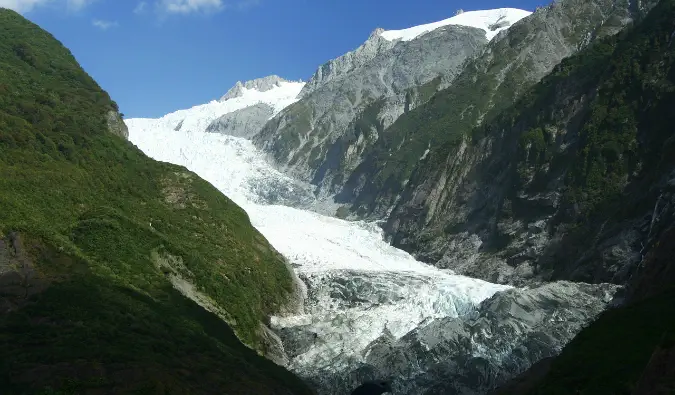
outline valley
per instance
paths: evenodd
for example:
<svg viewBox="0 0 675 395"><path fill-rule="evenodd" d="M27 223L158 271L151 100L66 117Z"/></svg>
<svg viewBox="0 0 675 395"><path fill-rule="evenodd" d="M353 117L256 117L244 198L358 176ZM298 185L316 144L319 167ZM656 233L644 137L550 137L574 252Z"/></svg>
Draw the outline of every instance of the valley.
<svg viewBox="0 0 675 395"><path fill-rule="evenodd" d="M674 334L672 238L675 222L675 145L672 130L675 96L675 0L559 0L532 10L505 8L457 12L453 17L397 30L374 29L361 45L320 65L308 80L291 81L275 74L235 84L219 98L155 118L123 118L118 105L80 67L70 52L49 34L12 11L0 9L0 346L0 386L11 394L132 393L185 394L253 393L343 395L367 380L388 380L394 393L474 395L653 394L675 390L672 355Z"/></svg>

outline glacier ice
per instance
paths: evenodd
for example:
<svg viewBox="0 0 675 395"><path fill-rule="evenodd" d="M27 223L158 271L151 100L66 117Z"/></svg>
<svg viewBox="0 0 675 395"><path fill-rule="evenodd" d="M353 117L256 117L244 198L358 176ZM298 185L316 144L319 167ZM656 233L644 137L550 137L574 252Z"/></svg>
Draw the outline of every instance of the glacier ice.
<svg viewBox="0 0 675 395"><path fill-rule="evenodd" d="M311 186L295 180L273 168L251 142L243 138L204 132L211 122L224 114L260 103L267 103L277 112L297 99L303 83L282 82L263 92L241 86L237 96L169 114L159 119L127 119L130 141L152 158L184 166L208 181L247 211L253 225L287 258L307 287L304 311L296 315L272 318L271 327L279 334L290 360L288 367L313 384L320 394L346 393L363 379L389 378L399 394L444 393L468 394L479 393L518 373L541 358L555 354L583 325L602 309L613 289L607 286L601 290L588 286L559 284L530 290L520 290L458 275L418 262L411 255L388 245L378 224L361 221L347 221L319 214L315 207L325 204L316 200Z"/></svg>
<svg viewBox="0 0 675 395"><path fill-rule="evenodd" d="M381 229L375 223L346 221L298 208L311 203L313 198L310 187L292 179L270 166L250 141L240 138L204 132L212 119L248 104L264 101L278 108L292 101L299 91L298 83L287 83L282 88L249 95L256 99L245 102L246 94L223 102L215 102L170 114L159 119L128 119L129 139L152 158L184 166L211 183L247 211L253 225L290 261L297 272L308 284L309 294L304 315L273 319L274 327L300 326L311 327L321 344L294 359L293 364L336 363L335 353L337 349L349 358L355 357L386 330L400 337L430 318L455 317L466 313L483 300L508 287L452 274L417 261L412 256L387 244L384 240Z"/></svg>

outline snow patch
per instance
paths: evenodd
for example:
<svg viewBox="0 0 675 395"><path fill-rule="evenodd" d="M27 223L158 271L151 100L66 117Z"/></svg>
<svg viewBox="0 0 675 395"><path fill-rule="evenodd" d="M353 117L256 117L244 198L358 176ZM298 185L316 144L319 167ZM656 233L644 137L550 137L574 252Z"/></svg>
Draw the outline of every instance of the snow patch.
<svg viewBox="0 0 675 395"><path fill-rule="evenodd" d="M149 119L139 118L129 119L127 123L135 126L143 124L144 129L163 130L168 128L186 132L191 131L202 132L216 119L223 115L251 106L262 103L270 105L274 110L274 115L278 114L281 110L299 100L298 95L306 83L300 82L280 81L276 86L263 92L241 86L240 96L221 101L217 100L190 108L173 112L158 119Z"/></svg>
<svg viewBox="0 0 675 395"><path fill-rule="evenodd" d="M407 29L382 31L379 36L389 41L401 40L402 41L410 41L428 32L450 25L458 25L478 28L485 31L487 40L491 40L500 32L507 29L518 21L530 15L530 11L512 8L501 8L498 9L463 12L453 17L437 22L412 27Z"/></svg>

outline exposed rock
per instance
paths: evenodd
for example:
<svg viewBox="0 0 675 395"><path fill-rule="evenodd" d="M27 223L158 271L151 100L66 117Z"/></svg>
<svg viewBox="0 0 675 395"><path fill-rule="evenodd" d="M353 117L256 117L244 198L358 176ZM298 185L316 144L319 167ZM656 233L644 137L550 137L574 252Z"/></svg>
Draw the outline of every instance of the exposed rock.
<svg viewBox="0 0 675 395"><path fill-rule="evenodd" d="M377 56L393 48L397 44L379 36L385 29L377 28L372 32L367 40L359 47L335 59L329 61L318 68L303 89L300 95L302 97L306 96L315 90L323 84L338 78L355 70L366 65L366 64Z"/></svg>
<svg viewBox="0 0 675 395"><path fill-rule="evenodd" d="M120 113L114 110L109 110L106 116L106 120L109 132L121 137L127 140L129 135L128 129L121 116Z"/></svg>
<svg viewBox="0 0 675 395"><path fill-rule="evenodd" d="M30 251L35 247L31 245L25 246L22 234L15 232L11 232L0 240L0 314L6 314L16 310L27 304L32 296L42 292L47 288L52 280L47 278L37 271L34 254L39 254L41 251Z"/></svg>
<svg viewBox="0 0 675 395"><path fill-rule="evenodd" d="M206 132L218 133L237 137L241 137L249 139L258 134L267 121L271 118L274 113L274 109L269 105L264 103L260 103L255 105L238 110L224 115L216 119L207 127Z"/></svg>
<svg viewBox="0 0 675 395"><path fill-rule="evenodd" d="M244 82L239 81L220 98L220 101L224 101L242 96L245 89L249 90L253 89L260 92L264 92L272 89L272 88L280 86L280 82L288 82L288 81L276 75L269 76Z"/></svg>
<svg viewBox="0 0 675 395"><path fill-rule="evenodd" d="M546 75L562 60L582 48L583 37L594 37L608 34L609 25L619 20L619 28L629 22L628 2L620 0L563 0L540 9L491 41L475 59L470 59L457 77L441 83L450 87L435 96L433 100L400 118L394 125L380 133L381 137L366 154L358 167L343 180L343 187L338 196L340 203L353 203L353 210L362 217L379 218L393 206L399 195L404 194L401 204L412 197L404 189L410 190L413 186L430 189L429 183L444 184L438 164L447 158L447 163L457 163L452 158L461 154L465 156L463 168L466 173L476 161L480 161L493 150L489 142L476 151L466 152L459 136L469 135L473 128L487 121L515 102L518 96ZM391 156L398 161L396 172L387 165ZM427 157L434 160L419 161L429 146L431 151ZM416 172L421 176L408 182ZM360 188L364 183L373 187Z"/></svg>
<svg viewBox="0 0 675 395"><path fill-rule="evenodd" d="M346 176L361 162L362 153L370 149L378 139L383 126L390 124L403 113L410 110L433 95L442 75L450 78L458 73L465 60L481 49L487 41L483 30L461 26L449 26L426 34L415 40L394 44L374 35L361 49L329 63L315 75L314 81L307 84L301 100L290 106L273 118L253 140L256 145L270 153L282 168L299 178L319 186L320 194L332 194L333 185L341 185Z"/></svg>
<svg viewBox="0 0 675 395"><path fill-rule="evenodd" d="M608 284L596 285L578 283L558 282L531 289L516 289L500 292L482 303L476 311L466 316L431 320L398 339L386 333L372 343L364 353L365 363L336 367L337 371L330 371L320 368L298 372L319 388L319 394L345 393L360 381L377 378L390 380L395 394L482 394L517 375L538 361L553 356L605 307L612 299L617 287ZM313 341L311 337L295 337L300 347Z"/></svg>
<svg viewBox="0 0 675 395"><path fill-rule="evenodd" d="M640 244L644 237L644 212L620 226L607 226L591 252L577 255L576 261L561 263L561 255L572 256L564 251L569 242L568 220L574 217L573 207L561 205L567 168L564 158L573 153L581 122L595 98L595 88L580 85L575 78L565 80L554 90L547 109L539 116L553 119L541 133L550 139L554 158L547 162L537 162L531 143L523 143L523 137L533 126L517 119L502 123L501 115L518 95L551 71L558 62L589 43L580 38L605 36L626 25L634 17L627 2L562 0L536 12L490 43L481 56L470 61L448 89L435 95L433 100L398 119L389 129L379 131L380 136L389 135L388 140L380 139L348 179L337 201L353 204L352 211L365 218L389 218L384 228L393 244L412 253L420 259L452 269L459 273L514 285L533 284L552 279L572 279L589 282L600 281L624 282L639 260ZM456 139L442 144L430 143L444 139L443 133L457 135ZM472 92L483 87L493 95L477 95ZM440 118L438 126L420 120ZM395 146L388 141L397 139L406 141ZM396 158L397 167L390 166L388 158ZM451 106L462 99L462 106Z"/></svg>

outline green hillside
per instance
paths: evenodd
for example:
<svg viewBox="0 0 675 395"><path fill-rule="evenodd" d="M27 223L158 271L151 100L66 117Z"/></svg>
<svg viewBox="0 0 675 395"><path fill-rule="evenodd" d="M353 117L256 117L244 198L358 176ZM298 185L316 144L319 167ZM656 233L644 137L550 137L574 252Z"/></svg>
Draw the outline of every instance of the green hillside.
<svg viewBox="0 0 675 395"><path fill-rule="evenodd" d="M311 393L300 380L245 346L236 337L264 354L260 322L292 301L293 283L283 259L251 225L246 213L212 186L184 168L153 161L123 138L125 129L109 96L82 70L68 50L46 32L12 11L0 9L0 386L2 394L57 393L86 393L85 388L100 393L205 394L242 393ZM230 323L231 327L180 293L195 295ZM35 392L51 387L65 392Z"/></svg>
<svg viewBox="0 0 675 395"><path fill-rule="evenodd" d="M558 357L514 380L495 394L529 394L534 395L671 394L675 392L674 359L675 331L674 210L671 202L675 193L673 179L675 164L674 114L675 98L675 24L675 0L662 0L643 21L618 35L596 43L563 62L515 106L501 115L494 124L477 130L474 137L479 138L511 125L520 135L513 184L516 188L523 184L518 179L525 169L536 174L530 188L545 188L558 174L563 174L566 186L562 203L576 209L573 226L562 245L567 254L556 261L556 272L568 272L578 254L591 248L603 230L630 226L631 220L661 203L654 215L645 245L647 251L629 279L624 306L606 311L572 340ZM548 132L587 91L590 99L574 128L567 128L567 133L577 135L571 152L561 153ZM591 274L601 264L602 256L593 256L585 264ZM559 105L560 97L566 98L567 107Z"/></svg>

